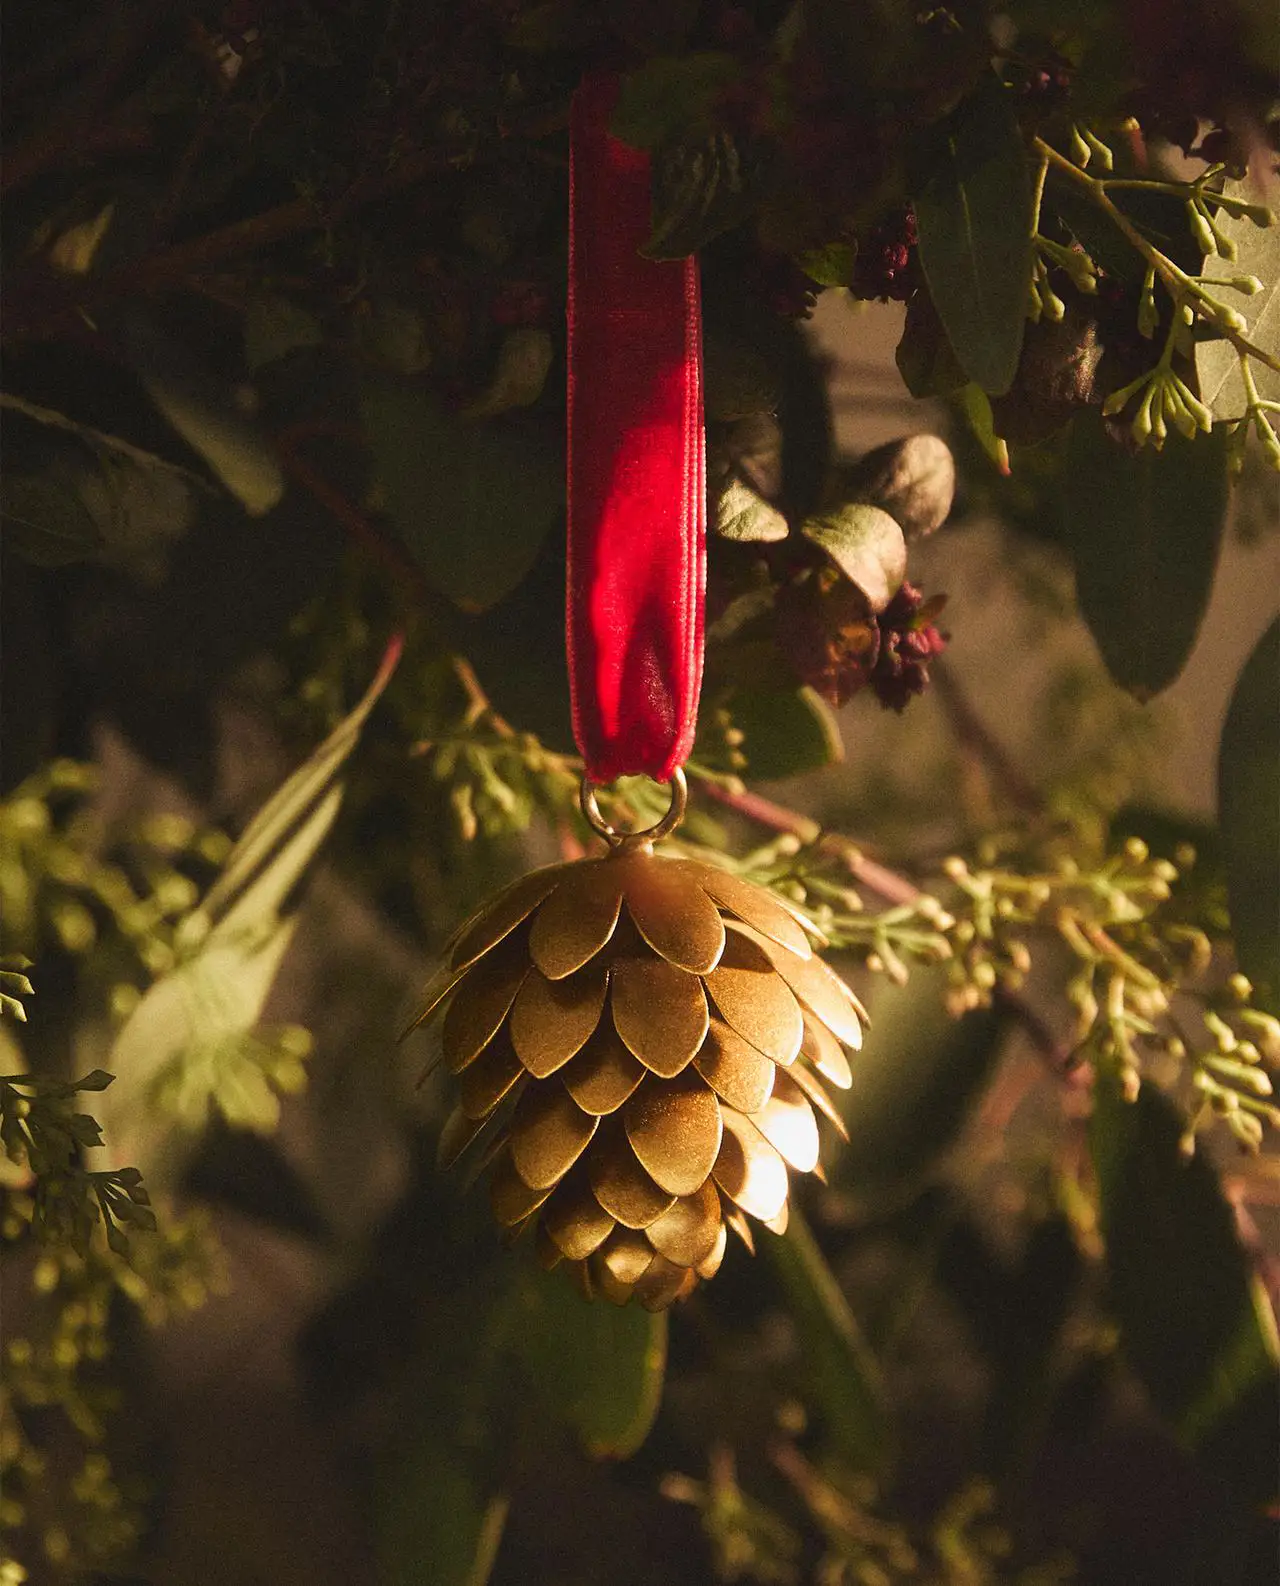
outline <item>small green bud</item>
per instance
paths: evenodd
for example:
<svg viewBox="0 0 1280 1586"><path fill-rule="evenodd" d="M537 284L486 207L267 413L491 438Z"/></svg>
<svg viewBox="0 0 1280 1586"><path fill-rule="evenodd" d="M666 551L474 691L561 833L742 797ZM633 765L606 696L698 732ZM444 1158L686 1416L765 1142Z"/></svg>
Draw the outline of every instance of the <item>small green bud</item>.
<svg viewBox="0 0 1280 1586"><path fill-rule="evenodd" d="M1083 139L1092 153L1097 158L1099 166L1105 171L1112 171L1114 164L1114 160L1112 152L1108 146L1086 127L1083 131Z"/></svg>
<svg viewBox="0 0 1280 1586"><path fill-rule="evenodd" d="M1185 205L1189 226L1200 252L1205 255L1211 255L1217 253L1217 239L1201 203L1195 200L1188 200Z"/></svg>

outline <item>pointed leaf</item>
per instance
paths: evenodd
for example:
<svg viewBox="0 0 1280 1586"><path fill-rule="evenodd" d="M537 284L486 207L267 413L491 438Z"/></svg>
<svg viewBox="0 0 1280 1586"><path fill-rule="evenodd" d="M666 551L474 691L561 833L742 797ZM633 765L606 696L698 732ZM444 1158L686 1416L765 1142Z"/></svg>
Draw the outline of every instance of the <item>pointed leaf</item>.
<svg viewBox="0 0 1280 1586"><path fill-rule="evenodd" d="M1031 263L1032 198L1024 142L1009 93L993 79L958 108L938 135L938 143L922 167L925 174L915 196L920 258L931 296L959 362L973 381L992 394L1002 394L1012 385L1022 345Z"/></svg>
<svg viewBox="0 0 1280 1586"><path fill-rule="evenodd" d="M1171 1103L1148 1082L1133 1103L1124 1101L1115 1084L1104 1077L1097 1085L1089 1142L1097 1175L1111 1299L1127 1359L1181 1442L1199 1452L1246 1501L1273 1498L1280 1468L1280 1424L1274 1412L1280 1387L1275 1321L1262 1286L1236 1236L1232 1216L1211 1166L1201 1152L1184 1161L1178 1148L1185 1123Z"/></svg>
<svg viewBox="0 0 1280 1586"><path fill-rule="evenodd" d="M393 524L432 585L464 611L484 611L511 593L530 571L546 536L564 512L563 460L553 443L526 417L504 416L490 423L468 422L447 412L437 395L417 382L388 373L367 376L360 391L363 424Z"/></svg>
<svg viewBox="0 0 1280 1586"><path fill-rule="evenodd" d="M623 1308L583 1299L560 1275L531 1270L518 1296L514 1337L516 1351L534 1383L592 1455L626 1458L641 1446L659 1410L665 1373L667 1333L665 1313L652 1314L633 1304Z"/></svg>
<svg viewBox="0 0 1280 1586"><path fill-rule="evenodd" d="M863 1206L891 1206L916 1193L955 1140L985 1088L995 1066L1007 1021L997 1012L982 1009L953 1020L944 1008L945 971L935 968L917 968L905 987L887 984L877 989L863 1046L851 1065L853 1086L835 1101L851 1126L851 1141L832 1162L833 1183Z"/></svg>
<svg viewBox="0 0 1280 1586"><path fill-rule="evenodd" d="M1262 637L1240 675L1231 700L1220 744L1218 766L1219 821L1226 864L1229 909L1239 965L1253 983L1257 1004L1280 1016L1280 622L1277 618Z"/></svg>
<svg viewBox="0 0 1280 1586"><path fill-rule="evenodd" d="M809 1392L824 1424L831 1451L856 1470L880 1470L890 1459L892 1439L879 1371L837 1281L802 1215L792 1204L786 1233L781 1238L765 1236L761 1244L784 1290L799 1340Z"/></svg>
<svg viewBox="0 0 1280 1586"><path fill-rule="evenodd" d="M1110 440L1096 414L1078 418L1069 439L1062 489L1064 531L1075 567L1077 603L1114 681L1142 700L1168 687L1180 673L1192 650L1209 597L1223 531L1228 495L1224 446L1216 434L1189 441L1172 434L1160 453L1146 446L1135 456Z"/></svg>
<svg viewBox="0 0 1280 1586"><path fill-rule="evenodd" d="M842 761L843 747L838 723L832 711L811 687L783 690L738 690L729 705L734 725L744 734L742 748L752 780L766 780L797 775Z"/></svg>

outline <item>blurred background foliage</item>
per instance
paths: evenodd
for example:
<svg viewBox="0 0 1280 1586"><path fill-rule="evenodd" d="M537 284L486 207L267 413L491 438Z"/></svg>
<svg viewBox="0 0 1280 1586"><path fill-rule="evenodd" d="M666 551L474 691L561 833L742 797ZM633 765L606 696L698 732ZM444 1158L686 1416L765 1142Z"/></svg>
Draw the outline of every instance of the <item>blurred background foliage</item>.
<svg viewBox="0 0 1280 1586"><path fill-rule="evenodd" d="M1275 8L1094 0L920 8L876 0L279 0L46 0L5 4L0 932L0 1228L4 1289L0 1582L244 1586L754 1581L842 1586L1251 1586L1275 1578L1279 1192L1270 1078L1280 1063L1280 551L1274 486L1280 248L1273 226ZM796 1187L800 1211L667 1319L586 1302L496 1235L478 1192L434 1165L446 1088L396 1036L446 934L488 892L530 864L584 852L563 658L563 404L568 98L587 68L623 75L615 132L654 154L653 258L701 254L711 503L707 678L683 843L777 889L817 919L874 1019L822 1183ZM619 813L651 819L655 790L623 785Z"/></svg>

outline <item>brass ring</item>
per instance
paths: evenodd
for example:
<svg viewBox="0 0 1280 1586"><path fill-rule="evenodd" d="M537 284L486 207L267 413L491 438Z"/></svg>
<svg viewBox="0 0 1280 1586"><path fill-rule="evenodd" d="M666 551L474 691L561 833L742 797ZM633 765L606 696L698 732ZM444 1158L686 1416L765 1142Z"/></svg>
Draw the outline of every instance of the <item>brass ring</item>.
<svg viewBox="0 0 1280 1586"><path fill-rule="evenodd" d="M596 792L598 785L584 775L580 788L580 807L585 818L592 829L614 847L650 844L668 835L681 821L687 808L688 786L683 769L676 767L668 780L671 796L670 806L660 821L651 827L635 832L620 832L605 819L599 808Z"/></svg>

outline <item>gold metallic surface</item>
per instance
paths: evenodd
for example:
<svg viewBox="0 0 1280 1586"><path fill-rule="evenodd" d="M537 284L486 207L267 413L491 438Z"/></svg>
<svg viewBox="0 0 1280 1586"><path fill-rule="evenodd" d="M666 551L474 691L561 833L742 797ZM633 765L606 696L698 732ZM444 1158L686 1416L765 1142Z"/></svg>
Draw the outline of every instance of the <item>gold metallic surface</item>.
<svg viewBox="0 0 1280 1586"><path fill-rule="evenodd" d="M787 1201L788 1178L785 1164L777 1152L760 1134L746 1117L726 1107L723 1111L723 1140L714 1170L715 1182L740 1209L766 1223L777 1216Z"/></svg>
<svg viewBox="0 0 1280 1586"><path fill-rule="evenodd" d="M755 1255L755 1243L750 1223L744 1213L730 1203L722 1203L722 1212L726 1227L734 1232L751 1255Z"/></svg>
<svg viewBox="0 0 1280 1586"><path fill-rule="evenodd" d="M818 1164L820 1142L816 1120L808 1098L786 1072L779 1072L770 1098L761 1109L750 1115L750 1121L791 1167L800 1172L812 1172Z"/></svg>
<svg viewBox="0 0 1280 1586"><path fill-rule="evenodd" d="M467 1118L460 1108L455 1108L443 1126L437 1145L437 1162L442 1169L448 1169L454 1165L485 1128L488 1120L474 1120Z"/></svg>
<svg viewBox="0 0 1280 1586"><path fill-rule="evenodd" d="M715 1096L699 1078L686 1075L668 1085L644 1084L622 1110L627 1136L640 1162L660 1187L675 1195L691 1195L705 1182L716 1160L721 1138L721 1108Z"/></svg>
<svg viewBox="0 0 1280 1586"><path fill-rule="evenodd" d="M635 1230L644 1230L676 1203L675 1195L659 1188L637 1158L622 1127L616 1126L609 1129L590 1152L587 1165L591 1188L600 1206L623 1226Z"/></svg>
<svg viewBox="0 0 1280 1586"><path fill-rule="evenodd" d="M506 1029L501 1029L462 1074L458 1091L461 1109L472 1120L484 1119L508 1094L525 1073L522 1063L512 1047Z"/></svg>
<svg viewBox="0 0 1280 1586"><path fill-rule="evenodd" d="M691 1291L697 1280L696 1274L657 1255L635 1286L634 1293L644 1308L651 1311L662 1310Z"/></svg>
<svg viewBox="0 0 1280 1586"><path fill-rule="evenodd" d="M687 1066L702 1042L708 1027L707 1001L700 978L662 959L625 957L617 960L612 967L610 1000L614 1025L625 1046L652 1072L667 1079L676 1076Z"/></svg>
<svg viewBox="0 0 1280 1586"><path fill-rule="evenodd" d="M809 939L822 940L793 907L731 873L694 860L657 858L647 837L612 834L608 855L539 871L510 887L461 929L428 988L425 1015L440 1018L442 1056L459 1079L459 1105L441 1132L441 1161L452 1162L468 1150L473 1175L488 1168L494 1215L514 1239L529 1229L538 1261L563 1268L585 1295L660 1309L681 1299L719 1269L730 1229L752 1250L752 1217L779 1231L788 1217L788 1169L821 1175L816 1111L844 1130L822 1080L847 1087L852 1077L842 1044L859 1044L864 1016L855 996L813 954Z"/></svg>
<svg viewBox="0 0 1280 1586"><path fill-rule="evenodd" d="M676 766L668 780L670 802L667 812L655 825L633 832L619 831L606 820L598 806L596 790L597 785L584 775L580 785L579 803L584 817L595 832L618 850L647 849L676 828L683 818L687 804L688 784L684 771Z"/></svg>
<svg viewBox="0 0 1280 1586"><path fill-rule="evenodd" d="M573 867L539 909L531 930L529 943L532 960L548 979L558 980L578 970L609 942L617 924L622 901L622 877L617 864L607 860Z"/></svg>
<svg viewBox="0 0 1280 1586"><path fill-rule="evenodd" d="M846 1143L849 1139L848 1129L843 1118L818 1078L802 1063L797 1063L788 1071L791 1078L803 1091L810 1101L827 1119Z"/></svg>
<svg viewBox="0 0 1280 1586"><path fill-rule="evenodd" d="M704 1280L709 1280L718 1272L727 1248L727 1226L722 1220L718 1226L716 1242L711 1251L696 1266L697 1275Z"/></svg>
<svg viewBox="0 0 1280 1586"><path fill-rule="evenodd" d="M782 1208L775 1217L764 1220L764 1226L777 1236L785 1235L789 1222L789 1202L784 1202Z"/></svg>
<svg viewBox="0 0 1280 1586"><path fill-rule="evenodd" d="M752 936L767 954L776 969L802 1003L842 1042L855 1050L861 1048L866 1014L850 989L820 958L801 959L755 932L747 930L746 934Z"/></svg>
<svg viewBox="0 0 1280 1586"><path fill-rule="evenodd" d="M852 1086L852 1072L843 1049L831 1032L815 1018L811 1017L805 1020L805 1027L801 1050L803 1055L820 1075L842 1090Z"/></svg>
<svg viewBox="0 0 1280 1586"><path fill-rule="evenodd" d="M532 1188L548 1188L554 1185L577 1159L594 1133L599 1120L581 1111L560 1084L554 1083L526 1088L517 1105L509 1127L512 1160L519 1175Z"/></svg>
<svg viewBox="0 0 1280 1586"><path fill-rule="evenodd" d="M694 1067L723 1100L742 1112L753 1113L763 1106L771 1092L777 1070L775 1064L718 1018L712 1018L706 1038L694 1059Z"/></svg>
<svg viewBox="0 0 1280 1586"><path fill-rule="evenodd" d="M803 958L811 956L810 934L818 936L817 929L805 923L773 894L717 867L686 861L691 874L714 901L757 931Z"/></svg>
<svg viewBox="0 0 1280 1586"><path fill-rule="evenodd" d="M706 988L719 1014L728 1025L753 1046L780 1065L789 1065L799 1052L803 1033L803 1021L799 1004L762 949L736 928L730 930L719 966L706 977Z"/></svg>
<svg viewBox="0 0 1280 1586"><path fill-rule="evenodd" d="M691 886L678 867L669 862L637 857L619 862L626 866L625 893L627 911L642 938L658 956L695 974L705 974L716 965L723 949L726 932L719 912L705 892L698 886Z"/></svg>
<svg viewBox="0 0 1280 1586"><path fill-rule="evenodd" d="M511 1008L509 1029L512 1043L527 1071L538 1080L552 1075L582 1048L595 1029L604 1006L607 978L602 968L589 968L567 979L551 981L535 968L530 970Z"/></svg>
<svg viewBox="0 0 1280 1586"><path fill-rule="evenodd" d="M456 1075L478 1055L505 1019L528 972L527 958L519 943L504 942L469 970L452 995L445 1013L441 1039L446 1063Z"/></svg>
<svg viewBox="0 0 1280 1586"><path fill-rule="evenodd" d="M591 1189L585 1168L580 1164L572 1170L555 1190L542 1215L541 1224L564 1256L573 1261L582 1261L600 1246L616 1226L614 1219L603 1210Z"/></svg>
<svg viewBox="0 0 1280 1586"><path fill-rule="evenodd" d="M550 1192L548 1188L530 1189L514 1168L509 1151L504 1151L498 1158L489 1181L490 1204L496 1218L505 1227L514 1228L545 1202Z"/></svg>
<svg viewBox="0 0 1280 1586"><path fill-rule="evenodd" d="M586 1112L603 1115L615 1112L629 1099L648 1071L626 1047L609 1021L604 1019L583 1048L562 1071L563 1083L576 1102Z"/></svg>
<svg viewBox="0 0 1280 1586"><path fill-rule="evenodd" d="M645 1232L650 1243L661 1255L683 1267L692 1267L707 1259L723 1233L719 1195L713 1183L707 1181L693 1195L674 1200L666 1210L648 1226Z"/></svg>
<svg viewBox="0 0 1280 1586"><path fill-rule="evenodd" d="M519 878L476 914L453 944L447 960L452 970L459 971L486 954L527 918L556 887L571 865L557 864L537 870Z"/></svg>
<svg viewBox="0 0 1280 1586"><path fill-rule="evenodd" d="M653 1262L656 1254L642 1233L620 1227L604 1243L593 1259L593 1267L597 1275L604 1269L620 1283L634 1285Z"/></svg>

